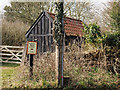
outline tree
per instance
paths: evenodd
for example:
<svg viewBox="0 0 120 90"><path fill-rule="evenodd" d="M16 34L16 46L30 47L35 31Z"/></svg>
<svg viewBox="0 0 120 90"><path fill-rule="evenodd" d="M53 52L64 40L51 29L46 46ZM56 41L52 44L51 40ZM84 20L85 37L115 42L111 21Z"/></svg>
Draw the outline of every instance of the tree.
<svg viewBox="0 0 120 90"><path fill-rule="evenodd" d="M93 18L94 20L94 16L95 12L93 11L96 11L92 8L94 8L94 4L92 2L85 0L86 1L74 2L66 2L64 6L64 11L66 12L64 12L66 16L67 16L78 19L82 20L84 22L89 23Z"/></svg>
<svg viewBox="0 0 120 90"><path fill-rule="evenodd" d="M110 14L110 19L111 17L110 25L113 27L111 29L116 31L120 33L120 1L116 2L113 2L112 7L112 8L109 14Z"/></svg>
<svg viewBox="0 0 120 90"><path fill-rule="evenodd" d="M11 2L11 6L7 6L4 8L5 12L6 19L9 21L21 20L22 21L25 23L30 23L31 25L40 14L43 10L45 10L49 12L55 13L54 4L53 2ZM93 8L93 4L91 2L85 1L84 2L82 1L78 2L65 2L64 7L65 7L64 10L65 12L63 13L67 16L72 17L77 19L81 19L83 21L87 22L92 19L94 18Z"/></svg>
<svg viewBox="0 0 120 90"><path fill-rule="evenodd" d="M10 21L21 20L22 22L32 24L37 18L43 10L51 11L52 12L54 10L52 6L51 7L52 3L46 2L11 2L11 6L7 6L3 9L6 11L5 14L7 20Z"/></svg>
<svg viewBox="0 0 120 90"><path fill-rule="evenodd" d="M102 19L104 27L106 27L107 30L111 30L113 32L120 32L120 1L117 2L113 1L115 2L112 1L110 2L106 4L105 3L105 8L104 9L102 18L103 20Z"/></svg>
<svg viewBox="0 0 120 90"><path fill-rule="evenodd" d="M53 37L54 35L54 40L56 44L56 53L57 55L56 58L57 56L56 61L56 69L58 81L58 86L63 87L63 56L64 52L63 54L64 49L63 51L64 47L64 28L63 13L63 0L57 0L59 1L55 3L56 7L55 11L56 9L56 12L54 24L54 33Z"/></svg>

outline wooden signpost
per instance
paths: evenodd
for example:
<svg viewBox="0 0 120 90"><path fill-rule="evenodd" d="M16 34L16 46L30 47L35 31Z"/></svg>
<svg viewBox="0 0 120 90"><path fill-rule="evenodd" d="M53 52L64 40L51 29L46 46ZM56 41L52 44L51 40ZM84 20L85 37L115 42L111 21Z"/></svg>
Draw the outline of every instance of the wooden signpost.
<svg viewBox="0 0 120 90"><path fill-rule="evenodd" d="M33 55L37 54L37 42L33 41L28 41L27 44L27 54L29 54L30 64L30 79L32 77L33 73Z"/></svg>

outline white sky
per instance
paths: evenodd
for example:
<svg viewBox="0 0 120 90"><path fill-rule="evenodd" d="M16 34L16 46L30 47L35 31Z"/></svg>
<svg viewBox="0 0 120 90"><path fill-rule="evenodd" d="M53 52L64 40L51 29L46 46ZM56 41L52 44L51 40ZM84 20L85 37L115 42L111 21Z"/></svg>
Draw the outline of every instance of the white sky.
<svg viewBox="0 0 120 90"><path fill-rule="evenodd" d="M11 0L0 0L0 13L3 13L4 11L3 9L6 5L10 5L10 2ZM94 2L97 7L101 7L102 8L103 7L102 3L104 3L110 1L110 0L90 0L90 1ZM13 0L13 1L21 1L21 0ZM82 0L75 0L79 2L79 1L82 1ZM43 1L43 0L37 0L38 1L40 2L40 1ZM28 1L34 1L34 0L28 0ZM67 1L73 1L73 0L67 0ZM22 1L26 1L26 0L22 0ZM52 1L50 0L50 1ZM36 1L36 0L35 0Z"/></svg>
<svg viewBox="0 0 120 90"><path fill-rule="evenodd" d="M10 0L0 0L0 12L3 12L3 8L7 5L10 5Z"/></svg>

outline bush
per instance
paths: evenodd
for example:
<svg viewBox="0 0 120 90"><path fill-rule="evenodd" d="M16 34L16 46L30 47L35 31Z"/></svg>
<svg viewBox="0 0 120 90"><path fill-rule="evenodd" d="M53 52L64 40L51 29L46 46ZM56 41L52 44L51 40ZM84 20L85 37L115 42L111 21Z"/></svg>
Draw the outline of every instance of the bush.
<svg viewBox="0 0 120 90"><path fill-rule="evenodd" d="M88 25L84 25L84 33L85 31L84 36L86 40L86 42L87 42L97 45L100 43L101 43L102 39L102 35L100 29L100 27L96 24L92 23L94 24L90 24L87 26Z"/></svg>
<svg viewBox="0 0 120 90"><path fill-rule="evenodd" d="M120 48L120 33L112 33L114 34L109 34L106 36L107 37L103 39L103 45L106 46L104 45L112 47L116 47Z"/></svg>
<svg viewBox="0 0 120 90"><path fill-rule="evenodd" d="M23 23L19 21L11 22L9 22L5 20L3 20L2 23L2 44L5 45L19 45L19 46L25 43L25 34L28 29L29 25Z"/></svg>

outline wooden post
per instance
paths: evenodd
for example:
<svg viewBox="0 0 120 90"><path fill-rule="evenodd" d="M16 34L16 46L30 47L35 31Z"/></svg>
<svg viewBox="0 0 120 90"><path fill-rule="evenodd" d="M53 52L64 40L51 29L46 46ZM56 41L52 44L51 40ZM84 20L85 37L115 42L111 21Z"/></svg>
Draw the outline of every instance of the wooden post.
<svg viewBox="0 0 120 90"><path fill-rule="evenodd" d="M58 87L64 88L63 87L63 53L64 55L63 50L63 46L56 46L56 79L58 79Z"/></svg>
<svg viewBox="0 0 120 90"><path fill-rule="evenodd" d="M55 68L56 74L56 79L58 79L58 64L59 58L58 60L59 56L59 52L57 44L55 48L56 52L56 57L55 61L56 69Z"/></svg>
<svg viewBox="0 0 120 90"><path fill-rule="evenodd" d="M57 0L59 1L55 3L56 5L56 12L57 12L55 17L54 26L54 33L53 34L56 45L56 76L58 80L58 87L63 88L63 61L64 47L64 24L63 15L64 17L63 12L63 2L65 1L61 0Z"/></svg>
<svg viewBox="0 0 120 90"><path fill-rule="evenodd" d="M63 54L64 56L63 50L63 46L60 46L59 49L59 57L60 55L59 60L59 69L58 67L59 74L58 78L59 76L58 80L59 78L58 82L62 89L63 87Z"/></svg>
<svg viewBox="0 0 120 90"><path fill-rule="evenodd" d="M34 55L30 54L30 77L32 80L33 70L33 56Z"/></svg>

